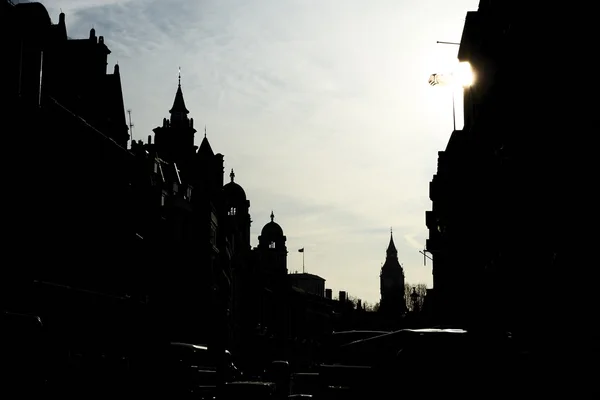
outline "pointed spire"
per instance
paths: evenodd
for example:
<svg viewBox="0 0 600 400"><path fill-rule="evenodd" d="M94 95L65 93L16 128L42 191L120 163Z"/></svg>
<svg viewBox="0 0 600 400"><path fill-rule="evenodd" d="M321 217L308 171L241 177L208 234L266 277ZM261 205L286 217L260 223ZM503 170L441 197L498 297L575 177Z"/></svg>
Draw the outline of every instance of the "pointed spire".
<svg viewBox="0 0 600 400"><path fill-rule="evenodd" d="M274 222L274 214L272 209L270 217L271 218L271 222Z"/></svg>
<svg viewBox="0 0 600 400"><path fill-rule="evenodd" d="M201 143L197 153L200 157L206 157L206 159L210 159L210 157L214 156L214 153L208 140L205 136Z"/></svg>
<svg viewBox="0 0 600 400"><path fill-rule="evenodd" d="M393 256L393 257L397 257L397 250L394 243L393 238L393 233L391 228L390 231L390 241L388 247L386 251L388 257Z"/></svg>
<svg viewBox="0 0 600 400"><path fill-rule="evenodd" d="M189 112L186 107L185 104L181 87L181 73L179 68L178 79L178 87L172 108L168 111L172 114L175 113L181 113L188 114Z"/></svg>
<svg viewBox="0 0 600 400"><path fill-rule="evenodd" d="M234 182L235 174L233 169L232 167L230 175L231 181L232 182Z"/></svg>

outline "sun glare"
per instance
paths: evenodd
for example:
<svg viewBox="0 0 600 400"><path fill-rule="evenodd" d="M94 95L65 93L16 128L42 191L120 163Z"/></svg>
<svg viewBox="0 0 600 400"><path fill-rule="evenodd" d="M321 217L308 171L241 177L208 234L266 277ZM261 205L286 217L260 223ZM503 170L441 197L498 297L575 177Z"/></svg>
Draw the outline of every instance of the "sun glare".
<svg viewBox="0 0 600 400"><path fill-rule="evenodd" d="M463 87L467 87L471 86L474 82L475 78L472 68L469 62L465 61L466 62L459 62L453 73L454 80L455 84Z"/></svg>
<svg viewBox="0 0 600 400"><path fill-rule="evenodd" d="M476 79L475 74L469 62L468 61L460 62L456 59L445 69L431 75L430 74L429 83L432 86L440 85L458 89L459 88L466 88L472 86Z"/></svg>

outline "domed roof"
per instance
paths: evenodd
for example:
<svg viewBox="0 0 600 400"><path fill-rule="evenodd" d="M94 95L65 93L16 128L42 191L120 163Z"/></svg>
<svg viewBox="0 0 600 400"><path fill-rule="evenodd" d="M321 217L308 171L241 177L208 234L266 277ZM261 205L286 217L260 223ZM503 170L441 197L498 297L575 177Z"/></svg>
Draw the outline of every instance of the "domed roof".
<svg viewBox="0 0 600 400"><path fill-rule="evenodd" d="M281 237L284 236L284 235L283 231L280 225L274 222L274 215L272 211L271 214L271 222L267 223L263 228L261 232L261 236L267 238Z"/></svg>
<svg viewBox="0 0 600 400"><path fill-rule="evenodd" d="M225 195L228 200L232 200L236 202L245 202L247 198L244 189L238 184L234 182L235 175L232 168L230 175L231 181L222 187Z"/></svg>
<svg viewBox="0 0 600 400"><path fill-rule="evenodd" d="M18 15L21 20L18 22L24 23L31 27L38 25L50 26L52 22L49 14L45 6L38 2L27 2L25 3L19 3L15 4L16 10L20 13L16 15ZM64 15L62 12L61 15L64 19ZM37 27L36 30L40 30Z"/></svg>

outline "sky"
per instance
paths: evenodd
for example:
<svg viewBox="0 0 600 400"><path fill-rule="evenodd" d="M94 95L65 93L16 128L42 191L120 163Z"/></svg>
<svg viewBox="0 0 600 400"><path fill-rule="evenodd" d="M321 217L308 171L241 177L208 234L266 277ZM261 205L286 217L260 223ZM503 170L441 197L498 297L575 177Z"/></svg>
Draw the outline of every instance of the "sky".
<svg viewBox="0 0 600 400"><path fill-rule="evenodd" d="M225 181L229 182L229 170L234 169L236 182L244 188L251 203L253 247L272 210L287 237L289 271L302 271L303 256L297 249L304 248L305 271L322 276L335 295L343 289L351 296L373 304L379 300L379 273L392 230L407 282L432 284L431 263L425 264L421 251L428 236L424 212L431 209L428 186L437 167L437 152L444 149L453 128L453 95L455 100L457 128L462 127L462 99L449 88L428 86L429 74L449 72L456 60L458 46L435 43L439 41L460 42L466 11L476 11L479 0L168 0L42 0L55 24L61 10L65 13L68 37L86 39L92 26L110 48L109 71L119 63L126 109L130 109L134 140L145 140L169 113L177 86L179 67L186 105L197 129L196 144L201 142L205 129L213 150L225 155Z"/></svg>

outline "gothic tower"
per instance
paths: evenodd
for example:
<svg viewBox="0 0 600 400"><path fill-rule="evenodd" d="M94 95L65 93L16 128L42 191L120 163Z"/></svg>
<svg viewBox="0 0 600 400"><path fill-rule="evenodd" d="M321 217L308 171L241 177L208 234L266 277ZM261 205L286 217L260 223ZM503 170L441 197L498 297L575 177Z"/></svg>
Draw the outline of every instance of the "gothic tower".
<svg viewBox="0 0 600 400"><path fill-rule="evenodd" d="M155 143L159 156L167 161L175 163L184 169L191 167L191 161L196 149L194 142L195 130L193 126L193 119L188 118L189 112L186 107L181 86L181 74L179 78L178 86L172 108L169 111L170 115L169 119L164 118L162 126L155 128L153 131L155 135Z"/></svg>
<svg viewBox="0 0 600 400"><path fill-rule="evenodd" d="M390 241L386 253L386 259L381 269L380 280L381 301L380 302L380 311L390 315L399 316L405 313L406 307L404 288L405 280L403 269L398 259L398 253L393 240L393 233L390 231Z"/></svg>

